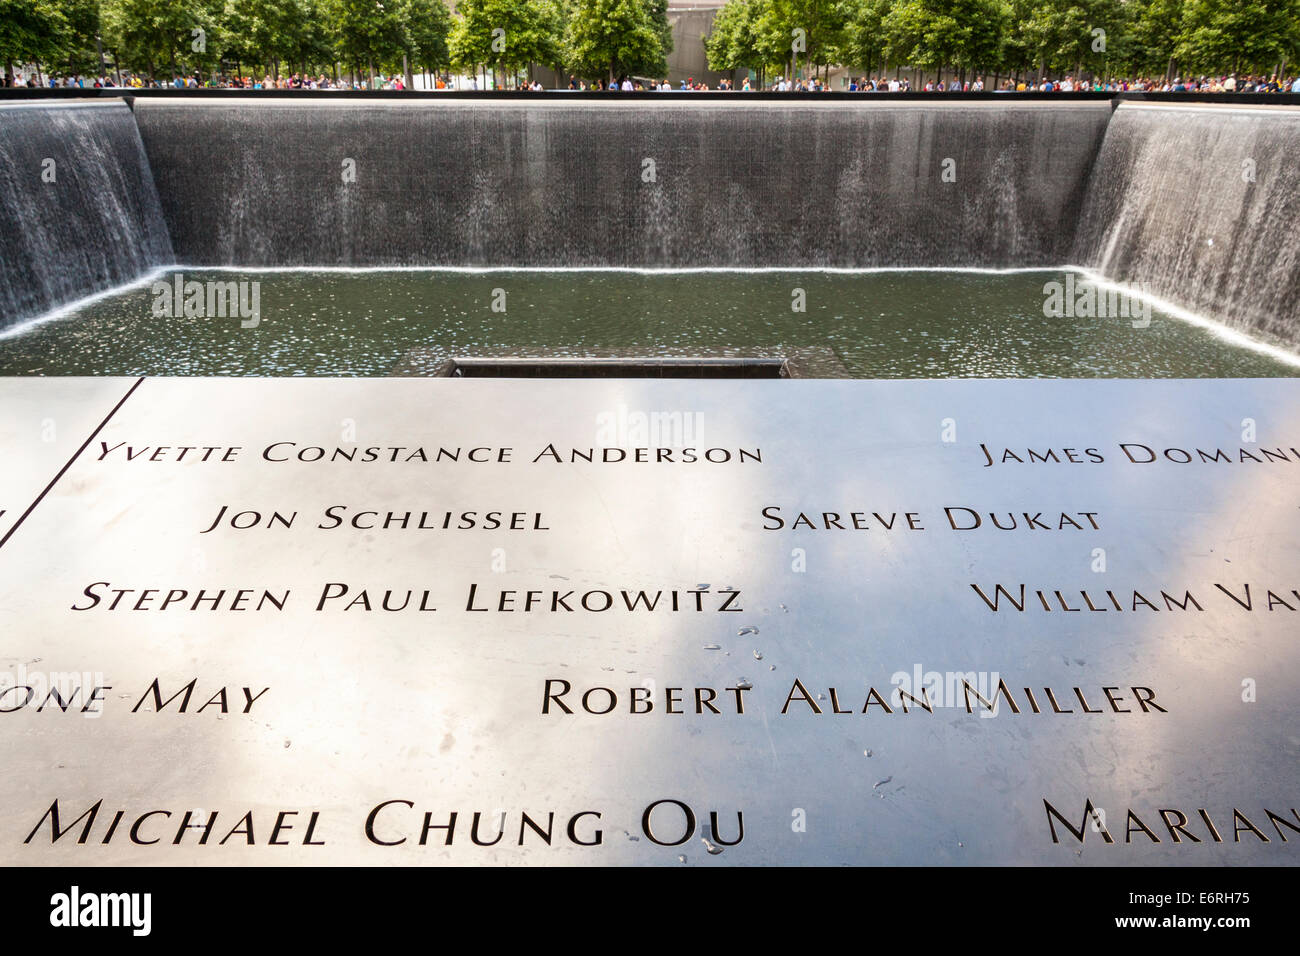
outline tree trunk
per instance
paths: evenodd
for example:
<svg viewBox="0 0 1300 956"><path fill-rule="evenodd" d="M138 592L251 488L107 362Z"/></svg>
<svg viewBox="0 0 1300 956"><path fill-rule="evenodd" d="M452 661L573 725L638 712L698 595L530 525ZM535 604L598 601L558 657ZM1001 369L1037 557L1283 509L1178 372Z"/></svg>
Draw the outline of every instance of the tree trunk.
<svg viewBox="0 0 1300 956"><path fill-rule="evenodd" d="M412 70L406 52L403 52L403 68L405 83L408 90L413 89L414 86Z"/></svg>

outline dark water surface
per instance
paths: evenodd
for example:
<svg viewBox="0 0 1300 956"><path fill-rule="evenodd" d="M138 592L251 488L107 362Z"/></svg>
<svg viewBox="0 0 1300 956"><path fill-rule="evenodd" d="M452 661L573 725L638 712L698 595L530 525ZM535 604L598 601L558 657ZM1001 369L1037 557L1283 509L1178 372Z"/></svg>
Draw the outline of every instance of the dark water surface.
<svg viewBox="0 0 1300 956"><path fill-rule="evenodd" d="M1148 328L1135 328L1128 318L1050 318L1044 316L1044 282L1064 280L1064 273L870 272L637 273L612 271L472 273L444 271L324 272L252 272L194 270L183 273L186 280L260 283L258 327L244 328L240 319L154 315L160 299L146 283L0 340L0 375L91 375L377 376L434 373L445 359L458 356L755 354L803 356L812 374L860 378L1022 377L1266 377L1295 375L1296 368L1274 357L1224 340L1211 331L1154 311ZM792 310L802 290L806 311Z"/></svg>

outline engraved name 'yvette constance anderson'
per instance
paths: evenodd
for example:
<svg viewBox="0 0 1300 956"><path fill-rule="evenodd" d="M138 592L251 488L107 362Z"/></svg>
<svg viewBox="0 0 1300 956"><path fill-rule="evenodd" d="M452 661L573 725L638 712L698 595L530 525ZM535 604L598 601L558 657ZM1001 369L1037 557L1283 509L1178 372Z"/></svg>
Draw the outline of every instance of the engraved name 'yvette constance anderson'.
<svg viewBox="0 0 1300 956"><path fill-rule="evenodd" d="M570 447L549 443L541 448L522 449L494 446L321 446L287 440L273 442L257 450L241 446L161 445L99 442L96 460L133 463L230 464L252 457L271 463L343 465L357 464L448 465L546 464L601 465L763 464L761 447L698 447L604 446Z"/></svg>

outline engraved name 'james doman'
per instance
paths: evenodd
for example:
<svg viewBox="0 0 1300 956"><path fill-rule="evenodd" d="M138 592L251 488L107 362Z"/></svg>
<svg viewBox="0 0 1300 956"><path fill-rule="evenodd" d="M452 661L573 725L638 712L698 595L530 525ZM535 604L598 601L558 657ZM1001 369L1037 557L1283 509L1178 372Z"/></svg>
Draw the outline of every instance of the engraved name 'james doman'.
<svg viewBox="0 0 1300 956"><path fill-rule="evenodd" d="M1138 442L1119 442L1111 458L1125 464L1235 464L1300 463L1300 450L1292 446L1210 447L1157 447ZM1109 460L1095 447L1032 448L1028 447L996 449L981 442L979 446L983 467L991 467L996 464L1100 464Z"/></svg>

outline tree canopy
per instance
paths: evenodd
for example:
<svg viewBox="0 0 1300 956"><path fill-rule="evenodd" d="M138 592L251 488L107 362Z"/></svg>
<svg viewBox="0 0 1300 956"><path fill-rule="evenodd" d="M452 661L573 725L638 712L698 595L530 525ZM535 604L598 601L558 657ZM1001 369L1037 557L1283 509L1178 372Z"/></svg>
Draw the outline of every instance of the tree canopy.
<svg viewBox="0 0 1300 956"><path fill-rule="evenodd" d="M0 55L10 76L17 65L43 64L46 72L97 74L109 63L162 79L196 70L207 73L249 68L302 71L422 69L490 70L509 81L538 65L591 78L664 77L673 40L665 0L460 0L454 15L443 0L59 0L0 0ZM1027 73L1156 76L1201 72L1273 73L1300 62L1300 0L984 0L727 0L702 43L711 70L808 73L834 64L865 72L911 67L950 73Z"/></svg>
<svg viewBox="0 0 1300 956"><path fill-rule="evenodd" d="M800 60L813 66L831 63L865 71L902 66L990 73L1040 70L1054 74L1117 75L1163 75L1170 70L1268 73L1300 60L1300 0L1259 0L1245 5L1232 0L837 0L730 0L718 13L704 47L712 70L751 69L761 72L792 63L791 32L800 28L806 36L806 56Z"/></svg>

